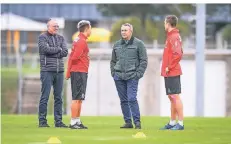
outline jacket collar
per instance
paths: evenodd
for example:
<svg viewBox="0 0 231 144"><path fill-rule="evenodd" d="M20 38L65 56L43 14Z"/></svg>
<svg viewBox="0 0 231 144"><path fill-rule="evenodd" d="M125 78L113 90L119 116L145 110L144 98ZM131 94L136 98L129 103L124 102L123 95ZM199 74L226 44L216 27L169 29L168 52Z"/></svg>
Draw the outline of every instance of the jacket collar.
<svg viewBox="0 0 231 144"><path fill-rule="evenodd" d="M52 34L47 31L47 35L51 36L55 36L57 34Z"/></svg>
<svg viewBox="0 0 231 144"><path fill-rule="evenodd" d="M81 31L78 36L81 38L85 39L86 41L87 38Z"/></svg>
<svg viewBox="0 0 231 144"><path fill-rule="evenodd" d="M179 33L179 30L176 28L173 29L169 32L167 32L168 37L169 36L175 33Z"/></svg>
<svg viewBox="0 0 231 144"><path fill-rule="evenodd" d="M129 45L133 44L134 39L133 35L130 40L128 42ZM126 43L124 39L122 39L121 42L121 44L125 44Z"/></svg>

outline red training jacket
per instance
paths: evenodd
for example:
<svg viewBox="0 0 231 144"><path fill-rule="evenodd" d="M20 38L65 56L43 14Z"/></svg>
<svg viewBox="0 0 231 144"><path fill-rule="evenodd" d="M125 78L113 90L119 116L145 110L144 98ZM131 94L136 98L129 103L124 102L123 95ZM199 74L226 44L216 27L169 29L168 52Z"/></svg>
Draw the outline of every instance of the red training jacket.
<svg viewBox="0 0 231 144"><path fill-rule="evenodd" d="M167 33L167 37L163 54L162 61L161 76L166 77L170 77L175 76L182 75L182 71L181 68L180 63L179 63L182 58L183 52L181 38L180 34L178 29L173 29L173 30ZM166 67L168 67L169 71L167 74L166 70Z"/></svg>
<svg viewBox="0 0 231 144"><path fill-rule="evenodd" d="M88 38L82 33L80 33L77 38L73 41L71 54L70 55L68 61L68 66L66 76L66 78L70 78L70 73L73 72L83 72L88 73L89 63L90 60L89 55L89 50L86 39Z"/></svg>

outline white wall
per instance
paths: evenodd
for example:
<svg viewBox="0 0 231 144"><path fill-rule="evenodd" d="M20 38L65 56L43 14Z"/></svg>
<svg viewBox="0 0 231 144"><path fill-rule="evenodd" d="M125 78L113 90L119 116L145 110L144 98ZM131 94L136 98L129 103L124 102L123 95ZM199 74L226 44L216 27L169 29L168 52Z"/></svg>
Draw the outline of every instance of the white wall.
<svg viewBox="0 0 231 144"><path fill-rule="evenodd" d="M120 104L115 85L110 73L110 68L109 61L104 60L99 63L96 61L92 61L90 66L88 83L87 87L86 100L83 104L82 115L121 115ZM225 62L221 61L206 61L205 74L205 116L225 116L225 107L226 77L226 73ZM196 83L195 74L195 61L182 61L183 74L181 79L182 81L182 98L184 105L184 110L185 116L195 116L195 93L195 81ZM160 116L170 116L170 106L168 98L165 94L165 90L162 76L160 77L161 81L160 82ZM142 95L145 90L145 86L142 78L139 84L138 97L139 102L142 115L143 108L145 104ZM70 86L68 86L68 96L69 102L71 102L71 93ZM66 106L69 114L70 114L70 104Z"/></svg>
<svg viewBox="0 0 231 144"><path fill-rule="evenodd" d="M216 117L225 116L225 109L226 81L226 66L225 62L221 61L206 61L205 64L205 84L204 89L205 87L204 93L205 91L204 108L204 115L210 117ZM195 109L196 103L196 84L196 68L195 61L182 61L181 63L183 71L183 74L181 78L182 86L182 92L181 96L183 101L184 107L184 112L185 116L195 116L196 112L196 107ZM161 116L169 116L170 114L170 104L168 99L166 95L165 94L164 81L161 77L161 96L160 100L161 106Z"/></svg>

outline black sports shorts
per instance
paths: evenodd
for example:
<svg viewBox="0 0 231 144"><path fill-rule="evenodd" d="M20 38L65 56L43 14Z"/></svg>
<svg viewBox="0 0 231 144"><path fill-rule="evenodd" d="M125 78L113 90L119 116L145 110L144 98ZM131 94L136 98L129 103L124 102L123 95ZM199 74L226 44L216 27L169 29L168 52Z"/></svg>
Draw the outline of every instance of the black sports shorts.
<svg viewBox="0 0 231 144"><path fill-rule="evenodd" d="M180 94L181 92L181 83L180 76L175 76L173 77L166 77L164 78L165 82L166 95Z"/></svg>
<svg viewBox="0 0 231 144"><path fill-rule="evenodd" d="M71 84L72 96L72 100L84 100L85 98L87 83L88 74L83 72L71 72Z"/></svg>

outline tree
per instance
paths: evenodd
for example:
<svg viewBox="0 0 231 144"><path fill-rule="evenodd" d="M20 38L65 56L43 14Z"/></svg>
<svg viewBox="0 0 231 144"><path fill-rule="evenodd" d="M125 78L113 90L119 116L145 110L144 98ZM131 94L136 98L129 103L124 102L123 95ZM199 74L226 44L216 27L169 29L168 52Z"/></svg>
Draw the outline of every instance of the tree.
<svg viewBox="0 0 231 144"><path fill-rule="evenodd" d="M229 24L225 26L222 31L222 36L224 40L229 41L231 40L231 24Z"/></svg>
<svg viewBox="0 0 231 144"><path fill-rule="evenodd" d="M119 16L124 17L135 16L139 18L141 22L142 31L146 32L146 19L150 16L156 15L158 16L162 16L168 14L174 14L178 16L186 11L191 12L193 11L193 6L190 4L179 5L161 4L98 4L97 7L100 12L105 16ZM141 39L144 40L146 40L147 36L144 34Z"/></svg>
<svg viewBox="0 0 231 144"><path fill-rule="evenodd" d="M216 15L223 15L228 16L226 15L231 15L231 4L207 4L206 7L206 11L207 15L211 16Z"/></svg>
<svg viewBox="0 0 231 144"><path fill-rule="evenodd" d="M141 22L137 17L130 17L122 19L121 19L116 22L112 25L112 34L110 40L112 42L114 42L121 38L120 29L122 24L127 23L125 22L131 23L133 24L134 32L133 30L133 35L138 38L140 39L142 36L142 35L146 34L147 38L146 41L148 42L152 42L158 38L158 33L159 31L155 24L150 20L147 19L145 23L146 23L146 31L144 32L142 31Z"/></svg>
<svg viewBox="0 0 231 144"><path fill-rule="evenodd" d="M176 29L179 29L181 37L183 41L191 34L192 30L189 23L184 21L179 21L176 27L178 28ZM159 32L158 33L158 43L165 43L166 37L166 33L164 29L164 26L162 21L157 21L159 22L155 22L157 26L156 26Z"/></svg>

